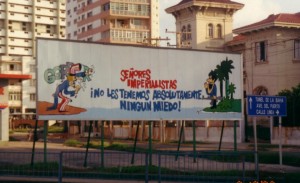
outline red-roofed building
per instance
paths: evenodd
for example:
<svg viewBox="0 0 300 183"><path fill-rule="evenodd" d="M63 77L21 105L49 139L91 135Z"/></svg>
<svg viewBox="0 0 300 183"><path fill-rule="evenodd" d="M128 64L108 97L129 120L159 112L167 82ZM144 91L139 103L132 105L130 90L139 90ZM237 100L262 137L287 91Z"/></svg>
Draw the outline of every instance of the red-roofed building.
<svg viewBox="0 0 300 183"><path fill-rule="evenodd" d="M243 53L244 67L244 88L248 94L256 94L275 95L279 92L285 89L290 89L300 83L300 13L291 14L281 13L282 14L270 15L265 19L255 23L233 30L234 34L239 34L231 41L226 44L231 51L238 51Z"/></svg>

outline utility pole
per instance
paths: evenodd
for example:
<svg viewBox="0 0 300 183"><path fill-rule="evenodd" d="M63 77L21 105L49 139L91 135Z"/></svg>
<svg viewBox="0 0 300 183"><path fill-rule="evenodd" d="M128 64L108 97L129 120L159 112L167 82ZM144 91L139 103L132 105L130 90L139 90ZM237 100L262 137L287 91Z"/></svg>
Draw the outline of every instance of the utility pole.
<svg viewBox="0 0 300 183"><path fill-rule="evenodd" d="M158 42L159 44L159 41L169 41L170 39L168 37L164 38L158 37L160 38L146 38L146 36L143 40L143 42L137 42L147 46L152 46L158 47L159 46ZM152 42L153 41L155 41L155 44L153 45Z"/></svg>
<svg viewBox="0 0 300 183"><path fill-rule="evenodd" d="M189 42L190 41L185 39L187 38L182 38L182 35L184 35L184 37L188 37L186 36L191 35L191 32L185 32L187 31L182 32L170 31L169 32L167 28L165 31L167 33L177 34L176 35L176 44L174 45L170 45L170 43L167 43L167 46L176 46L176 48L189 48L191 49L190 43L187 44L189 45L182 44L185 43Z"/></svg>
<svg viewBox="0 0 300 183"><path fill-rule="evenodd" d="M176 48L181 48L182 46L181 42L181 38L182 32L170 31L167 30L169 29L165 29L165 32L168 33L176 34L176 45L170 45L169 41L167 44L169 46L176 46Z"/></svg>

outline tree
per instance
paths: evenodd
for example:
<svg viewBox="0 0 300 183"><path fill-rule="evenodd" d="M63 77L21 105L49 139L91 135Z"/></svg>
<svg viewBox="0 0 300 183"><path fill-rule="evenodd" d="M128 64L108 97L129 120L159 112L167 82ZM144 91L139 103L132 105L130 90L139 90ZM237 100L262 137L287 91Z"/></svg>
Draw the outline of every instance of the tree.
<svg viewBox="0 0 300 183"><path fill-rule="evenodd" d="M220 86L220 95L222 99L223 96L223 82L225 79L225 75L222 69L222 65L217 65L215 70L215 74L216 73L219 80Z"/></svg>
<svg viewBox="0 0 300 183"><path fill-rule="evenodd" d="M228 97L229 93L228 94L229 80L229 73L232 73L232 69L234 69L233 62L232 60L228 60L227 56L226 59L227 60L223 60L220 65L217 65L215 70L214 71L217 75L218 80L219 78L220 86L220 94L222 98L223 96L223 82L225 79L225 85L226 97Z"/></svg>
<svg viewBox="0 0 300 183"><path fill-rule="evenodd" d="M221 64L222 70L224 73L226 83L225 84L226 97L228 97L229 93L228 94L229 80L229 73L232 73L232 69L234 69L233 62L232 60L228 60L227 56L226 59L227 60L222 61Z"/></svg>
<svg viewBox="0 0 300 183"><path fill-rule="evenodd" d="M299 114L300 108L300 82L296 87L292 87L292 89L290 90L283 90L277 94L280 96L286 96L287 100L287 116L282 118L283 125L286 126L300 126L300 122L299 124L300 118L300 112Z"/></svg>
<svg viewBox="0 0 300 183"><path fill-rule="evenodd" d="M228 88L228 93L230 94L231 98L232 99L233 99L233 95L235 92L236 88L234 84L232 83L231 83Z"/></svg>

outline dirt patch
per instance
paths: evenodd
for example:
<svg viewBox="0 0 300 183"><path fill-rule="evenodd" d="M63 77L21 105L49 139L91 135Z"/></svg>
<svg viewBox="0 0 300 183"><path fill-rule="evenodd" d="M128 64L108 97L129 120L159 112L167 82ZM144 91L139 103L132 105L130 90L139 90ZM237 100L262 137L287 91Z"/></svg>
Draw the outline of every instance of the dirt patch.
<svg viewBox="0 0 300 183"><path fill-rule="evenodd" d="M39 101L37 106L38 110L38 114L41 115L70 115L79 114L83 112L86 112L86 109L78 107L76 107L69 105L66 106L66 111L62 112L57 109L55 110L48 110L46 109L54 104L47 102L43 101Z"/></svg>

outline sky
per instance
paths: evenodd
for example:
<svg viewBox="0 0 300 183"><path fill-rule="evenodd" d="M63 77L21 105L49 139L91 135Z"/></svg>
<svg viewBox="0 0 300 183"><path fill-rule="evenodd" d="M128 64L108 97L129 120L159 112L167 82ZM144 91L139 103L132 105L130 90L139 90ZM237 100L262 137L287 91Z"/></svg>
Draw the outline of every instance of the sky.
<svg viewBox="0 0 300 183"><path fill-rule="evenodd" d="M300 0L230 0L232 1L244 4L244 7L240 10L236 12L234 16L234 20L233 29L237 28L253 23L257 22L266 18L271 14L286 13L295 13L300 12ZM160 36L163 38L169 37L172 40L168 41L172 44L176 43L175 36L169 33L165 34L165 28L171 31L175 31L175 19L172 15L165 12L165 9L174 5L180 2L182 0L159 0L160 4ZM164 45L164 43L161 44Z"/></svg>

